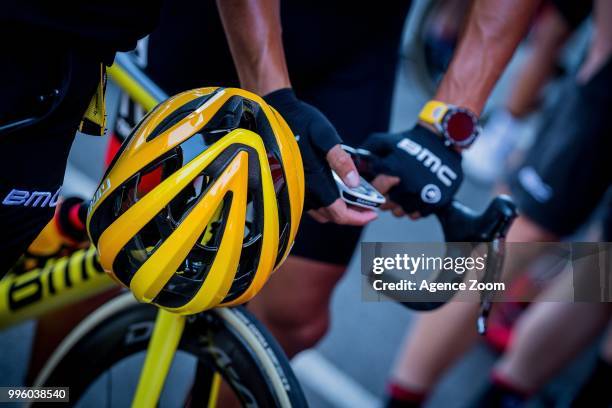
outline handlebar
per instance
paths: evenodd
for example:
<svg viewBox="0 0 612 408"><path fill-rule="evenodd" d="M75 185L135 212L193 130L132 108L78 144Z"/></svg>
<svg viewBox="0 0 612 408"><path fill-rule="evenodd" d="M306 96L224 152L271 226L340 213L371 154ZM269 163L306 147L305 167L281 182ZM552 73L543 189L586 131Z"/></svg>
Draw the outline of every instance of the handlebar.
<svg viewBox="0 0 612 408"><path fill-rule="evenodd" d="M501 195L494 198L482 213L478 213L459 202L455 200L446 207L435 213L443 231L445 242L459 243L447 247L445 256L455 258L465 256L469 256L479 243L488 243L486 268L482 281L486 283L498 281L502 270L504 259L505 237L513 221L517 215L516 206L508 196ZM418 291L412 302L400 302L405 306L413 310L422 311L432 311L443 305L455 295L456 291L445 291L439 294L439 300L433 302L426 293ZM378 158L369 151L345 146L345 150L350 153L360 173L365 177L371 179L375 177L373 164ZM493 293L489 291L481 291L480 314L477 322L478 332L483 335L486 330L486 320L491 309ZM463 281L464 275L452 271L440 270L430 282L435 283L454 283ZM376 252L381 249L377 245Z"/></svg>
<svg viewBox="0 0 612 408"><path fill-rule="evenodd" d="M455 258L469 256L479 243L489 243L486 270L482 281L493 282L499 277L503 263L503 242L510 226L517 214L515 205L509 197L501 195L494 198L482 213L478 213L457 201L453 201L450 205L436 214L443 231L445 242L462 243L447 247L445 256ZM437 309L443 305L455 295L455 291L443 291L441 295L442 299L437 301L428 301L428 295L422 292L415 296L414 301L400 303L411 309L421 311L429 311ZM431 283L449 283L462 282L464 276L449 270L443 270L438 272ZM481 297L481 303L490 304L490 292L485 298ZM484 311L488 315L489 304Z"/></svg>
<svg viewBox="0 0 612 408"><path fill-rule="evenodd" d="M510 226L516 215L516 206L508 196L501 195L494 198L483 213L479 214L466 206L455 200L449 206L438 212L436 214L442 228L446 242L490 242L497 238L501 238L505 237Z"/></svg>

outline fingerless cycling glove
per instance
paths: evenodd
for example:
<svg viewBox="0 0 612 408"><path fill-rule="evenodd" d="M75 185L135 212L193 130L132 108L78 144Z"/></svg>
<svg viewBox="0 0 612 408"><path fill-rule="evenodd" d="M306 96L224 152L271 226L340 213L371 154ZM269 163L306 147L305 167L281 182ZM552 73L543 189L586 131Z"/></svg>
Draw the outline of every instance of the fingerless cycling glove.
<svg viewBox="0 0 612 408"><path fill-rule="evenodd" d="M284 88L264 96L264 100L279 112L286 121L295 135L299 146L303 161L306 187L305 210L315 209L328 206L340 196L325 155L334 145L343 143L335 128L329 121L318 109L298 99L292 89Z"/></svg>
<svg viewBox="0 0 612 408"><path fill-rule="evenodd" d="M374 170L378 173L396 176L401 179L400 183L390 191L390 198L402 206L405 212L410 213L417 211L423 216L428 215L449 204L461 184L463 178L460 153L447 147L439 136L421 125L416 125L412 130L394 134L386 133L376 133L369 136L363 144L363 148L369 150L380 159L374 162Z"/></svg>

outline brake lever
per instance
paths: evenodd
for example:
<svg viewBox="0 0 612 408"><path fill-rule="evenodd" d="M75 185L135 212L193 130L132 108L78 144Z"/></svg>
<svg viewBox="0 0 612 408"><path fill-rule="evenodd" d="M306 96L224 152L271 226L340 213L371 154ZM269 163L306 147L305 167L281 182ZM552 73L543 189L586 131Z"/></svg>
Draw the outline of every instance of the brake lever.
<svg viewBox="0 0 612 408"><path fill-rule="evenodd" d="M513 221L517 215L516 207L508 197L504 196L499 196L494 203L496 212L495 221L491 226L490 234L488 242L488 257L486 270L483 279L486 288L486 283L499 281L503 270L503 266L505 259L505 253L506 235ZM477 330L480 335L486 334L487 328L487 321L492 307L494 294L492 290L483 290L481 294L479 313L477 320Z"/></svg>
<svg viewBox="0 0 612 408"><path fill-rule="evenodd" d="M517 215L516 207L510 198L502 195L494 198L487 208L482 214L478 214L455 200L446 208L436 214L441 225L447 242L487 242L487 260L486 269L482 279L483 283L489 283L498 282L501 276L505 257L505 237L513 221ZM480 302L479 313L476 324L478 333L482 336L486 333L488 317L492 307L494 292L490 290L483 290L480 294Z"/></svg>
<svg viewBox="0 0 612 408"><path fill-rule="evenodd" d="M494 198L484 212L479 214L454 199L449 206L435 213L442 228L446 242L488 243L487 265L483 279L485 283L498 281L501 275L505 256L505 237L513 221L517 215L516 206L508 196L501 195ZM362 149L356 149L349 146L343 146L344 150L350 154L354 161L360 174L365 178L371 180L376 176L374 163L378 158L369 151ZM487 326L487 320L492 306L493 292L489 290L481 291L479 314L477 321L478 334L485 335ZM409 304L402 302L406 306L418 310L432 310L442 305L445 302L432 302L421 304Z"/></svg>
<svg viewBox="0 0 612 408"><path fill-rule="evenodd" d="M486 270L482 280L486 288L486 283L493 282L497 282L501 276L503 265L505 258L505 237L498 237L488 244L487 258L488 257ZM487 323L493 303L493 291L484 289L480 295L481 299L477 321L477 331L479 335L485 335L487 330Z"/></svg>

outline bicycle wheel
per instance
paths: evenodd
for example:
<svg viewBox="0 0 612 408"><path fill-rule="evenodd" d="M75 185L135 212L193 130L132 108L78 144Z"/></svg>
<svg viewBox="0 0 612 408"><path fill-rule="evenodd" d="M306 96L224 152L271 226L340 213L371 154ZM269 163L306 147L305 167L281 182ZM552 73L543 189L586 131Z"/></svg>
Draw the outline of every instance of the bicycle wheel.
<svg viewBox="0 0 612 408"><path fill-rule="evenodd" d="M449 61L441 61L436 58L432 59L428 51L428 45L426 39L426 34L428 27L432 20L432 16L439 10L442 0L419 0L413 2L407 25L404 33L405 42L402 47L402 71L404 75L413 79L410 83L411 93L415 92L417 97L427 100L433 96L436 90L442 75L446 69L445 63Z"/></svg>
<svg viewBox="0 0 612 408"><path fill-rule="evenodd" d="M216 309L189 317L158 405L163 406L208 406L213 373L219 373L243 405L249 407L306 407L307 403L285 355L273 338L243 307ZM157 309L149 305L137 303L128 292L104 305L75 328L52 355L35 382L36 386L70 386L70 406L124 406L131 403L154 325Z"/></svg>

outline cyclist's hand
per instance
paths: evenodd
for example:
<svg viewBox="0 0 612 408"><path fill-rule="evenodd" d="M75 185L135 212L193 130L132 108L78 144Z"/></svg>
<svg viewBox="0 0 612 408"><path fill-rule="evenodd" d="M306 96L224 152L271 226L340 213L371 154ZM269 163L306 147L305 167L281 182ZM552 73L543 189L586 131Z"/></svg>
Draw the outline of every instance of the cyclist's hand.
<svg viewBox="0 0 612 408"><path fill-rule="evenodd" d="M463 178L460 153L446 146L440 137L428 129L420 125L416 125L413 129L396 134L382 133L371 134L362 147L369 150L381 159L375 163L375 171L380 174L372 184L384 194L388 192L390 201L386 208L392 210L396 216L403 215L397 206L401 206L401 210L413 218L428 215L449 204L461 184Z"/></svg>
<svg viewBox="0 0 612 408"><path fill-rule="evenodd" d="M348 207L345 202L340 199L337 187L331 173L332 168L349 187L357 187L359 183L359 175L349 154L342 150L340 146L342 141L334 127L324 115L314 107L299 100L290 88L285 88L273 92L265 96L264 100L278 111L287 122L296 136L302 157L304 166L306 189L305 208L314 219L320 222L334 222L339 224L356 225L364 225L376 218L376 212Z"/></svg>
<svg viewBox="0 0 612 408"><path fill-rule="evenodd" d="M400 205L392 200L389 196L389 191L398 184L400 183L400 178L395 176L391 176L384 174L380 174L370 181L371 185L384 195L386 199L385 203L380 206L380 210L390 211L395 217L404 217L406 214ZM415 213L408 215L412 218L418 218L418 213Z"/></svg>

